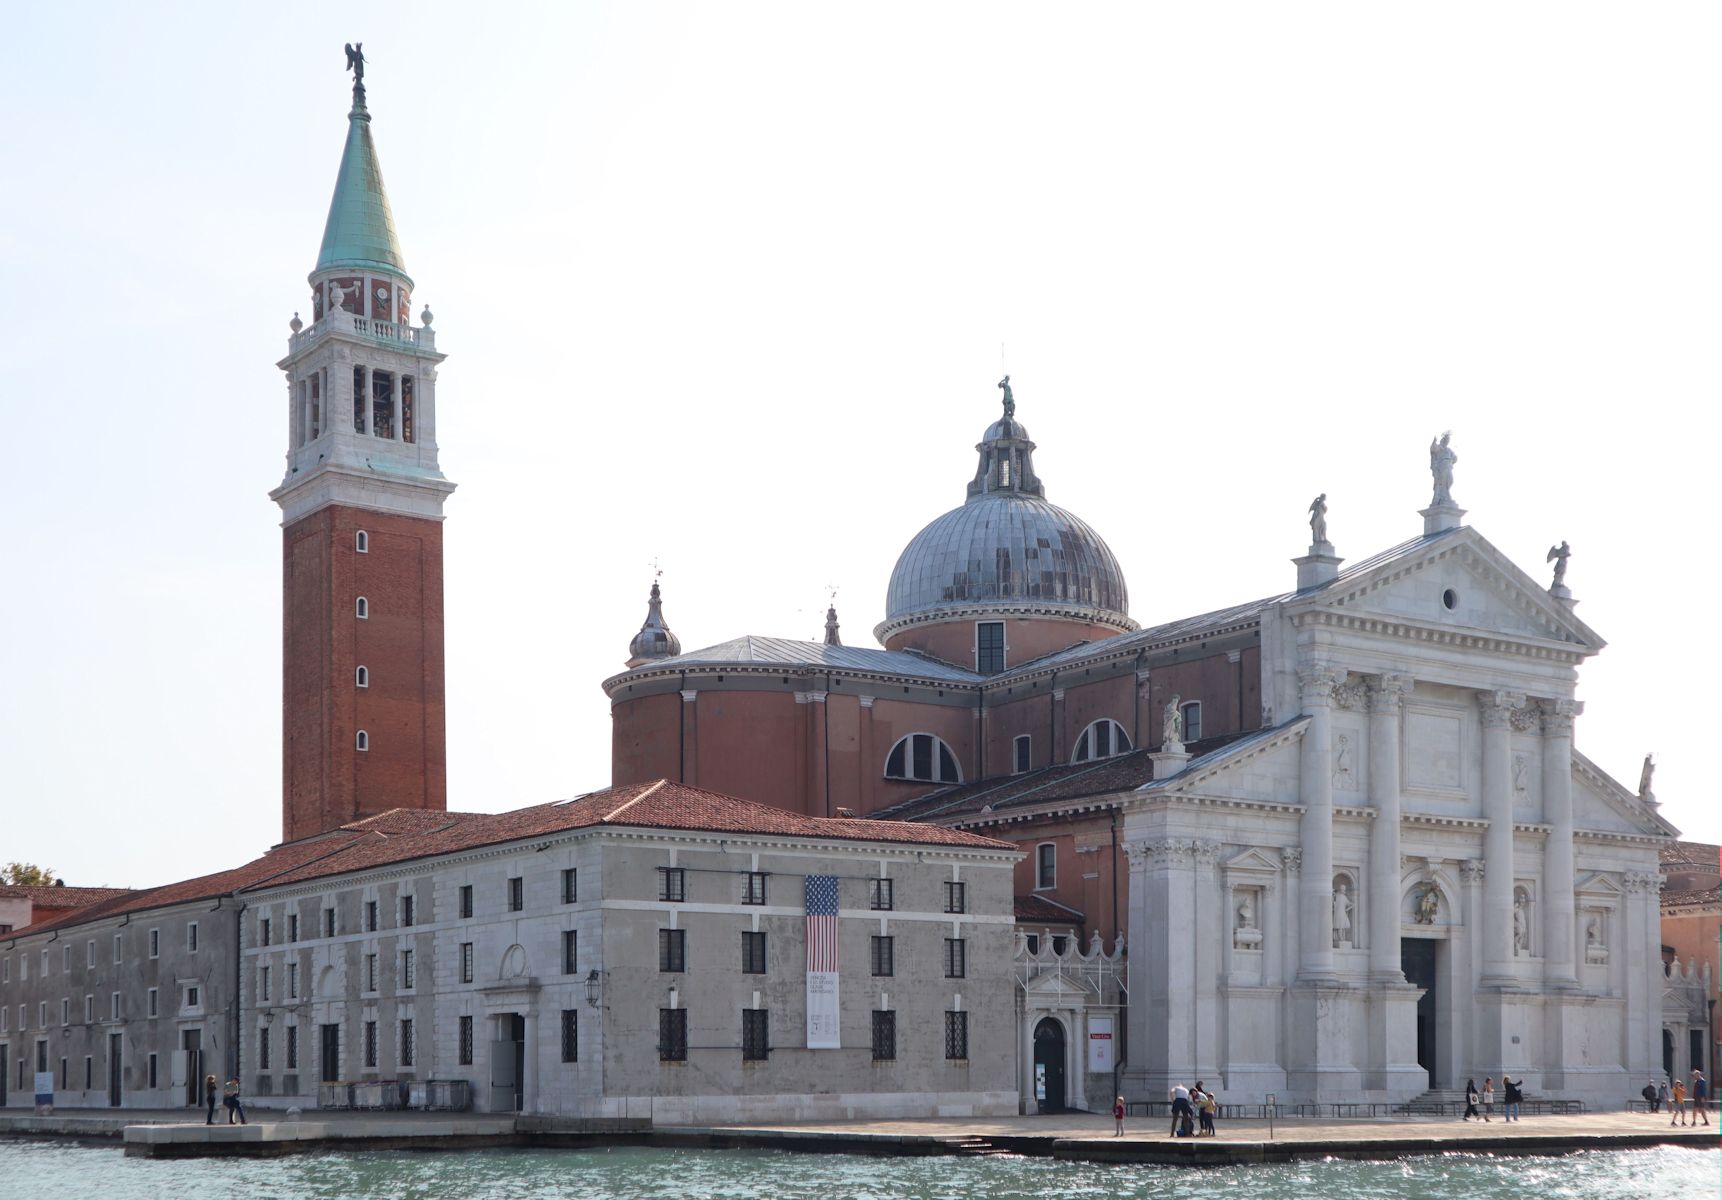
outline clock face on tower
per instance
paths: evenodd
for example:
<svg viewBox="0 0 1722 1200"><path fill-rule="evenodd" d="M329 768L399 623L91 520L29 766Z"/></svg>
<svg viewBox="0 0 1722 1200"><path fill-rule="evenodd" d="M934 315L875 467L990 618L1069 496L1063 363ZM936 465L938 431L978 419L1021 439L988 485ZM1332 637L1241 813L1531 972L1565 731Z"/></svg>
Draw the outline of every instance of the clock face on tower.
<svg viewBox="0 0 1722 1200"><path fill-rule="evenodd" d="M374 287L372 311L373 318L388 321L393 321L390 302L390 290L387 285L379 284Z"/></svg>

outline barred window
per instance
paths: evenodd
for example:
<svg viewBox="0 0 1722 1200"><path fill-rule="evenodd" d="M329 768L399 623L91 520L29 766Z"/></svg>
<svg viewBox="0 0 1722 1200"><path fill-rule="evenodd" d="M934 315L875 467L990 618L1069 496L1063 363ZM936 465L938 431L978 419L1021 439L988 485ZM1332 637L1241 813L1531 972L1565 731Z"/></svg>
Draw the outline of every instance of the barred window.
<svg viewBox="0 0 1722 1200"><path fill-rule="evenodd" d="M894 975L894 937L887 935L873 935L871 939L871 975L878 977L889 977Z"/></svg>
<svg viewBox="0 0 1722 1200"><path fill-rule="evenodd" d="M561 1062L566 1063L578 1062L578 1011L574 1009L561 1010Z"/></svg>
<svg viewBox="0 0 1722 1200"><path fill-rule="evenodd" d="M888 878L877 878L869 881L870 909L878 911L888 911L893 909L893 880Z"/></svg>
<svg viewBox="0 0 1722 1200"><path fill-rule="evenodd" d="M378 990L377 954L370 953L365 956L365 985L364 990L369 993Z"/></svg>
<svg viewBox="0 0 1722 1200"><path fill-rule="evenodd" d="M561 895L562 903L567 904L575 903L577 899L577 868L566 868L561 871Z"/></svg>
<svg viewBox="0 0 1722 1200"><path fill-rule="evenodd" d="M457 1057L459 1065L471 1065L473 1061L473 1018L469 1015L459 1016L458 1025L458 1034Z"/></svg>
<svg viewBox="0 0 1722 1200"><path fill-rule="evenodd" d="M896 1056L895 1021L895 1012L887 1010L872 1012L872 1060L877 1061L894 1060Z"/></svg>
<svg viewBox="0 0 1722 1200"><path fill-rule="evenodd" d="M335 937L337 932L336 921L336 910L331 907L322 910L323 920L323 936L329 938Z"/></svg>
<svg viewBox="0 0 1722 1200"><path fill-rule="evenodd" d="M687 1061L687 1009L660 1009L659 1044L659 1055L661 1061Z"/></svg>
<svg viewBox="0 0 1722 1200"><path fill-rule="evenodd" d="M298 1066L298 1027L294 1025L287 1025L285 1032L285 1067L289 1070L296 1070Z"/></svg>
<svg viewBox="0 0 1722 1200"><path fill-rule="evenodd" d="M404 989L412 989L416 986L415 969L415 952L409 949L401 952L400 986Z"/></svg>
<svg viewBox="0 0 1722 1200"><path fill-rule="evenodd" d="M287 965L287 995L290 999L299 997L298 979L299 975L299 963L290 961Z"/></svg>
<svg viewBox="0 0 1722 1200"><path fill-rule="evenodd" d="M663 901L678 902L685 901L685 870L681 868L659 868L660 884L659 899Z"/></svg>
<svg viewBox="0 0 1722 1200"><path fill-rule="evenodd" d="M963 978L966 974L966 944L963 938L946 938L945 943L945 978Z"/></svg>
<svg viewBox="0 0 1722 1200"><path fill-rule="evenodd" d="M259 923L259 931L260 945L266 947L271 944L271 918L263 917ZM115 961L118 962L119 940L116 936L116 954Z"/></svg>
<svg viewBox="0 0 1722 1200"><path fill-rule="evenodd" d="M267 1026L258 1030L259 1039L258 1046L258 1065L260 1070L271 1070L271 1041L270 1030Z"/></svg>
<svg viewBox="0 0 1722 1200"><path fill-rule="evenodd" d="M365 921L365 928L367 932L377 932L379 925L379 906L377 900L367 900L364 905Z"/></svg>
<svg viewBox="0 0 1722 1200"><path fill-rule="evenodd" d="M258 991L260 1001L267 1002L271 999L270 992L270 967L266 964L260 966L258 976Z"/></svg>
<svg viewBox="0 0 1722 1200"><path fill-rule="evenodd" d="M377 1064L377 1022L373 1020L364 1022L363 1034L364 1066L368 1068L375 1068Z"/></svg>
<svg viewBox="0 0 1722 1200"><path fill-rule="evenodd" d="M742 972L750 974L763 974L767 972L766 957L766 934L762 932L742 931Z"/></svg>
<svg viewBox="0 0 1722 1200"><path fill-rule="evenodd" d="M742 1056L744 1060L764 1060L769 1056L769 1040L768 1009L743 1009L742 1014Z"/></svg>
<svg viewBox="0 0 1722 1200"><path fill-rule="evenodd" d="M947 881L944 885L945 904L944 909L945 913L958 914L966 912L966 886L963 882Z"/></svg>
<svg viewBox="0 0 1722 1200"><path fill-rule="evenodd" d="M411 1018L404 1018L399 1021L400 1052L399 1063L402 1066L413 1066L415 1061L415 1021Z"/></svg>
<svg viewBox="0 0 1722 1200"><path fill-rule="evenodd" d="M946 1011L945 1016L945 1058L950 1059L966 1060L969 1056L968 1051L968 1013L964 1011Z"/></svg>
<svg viewBox="0 0 1722 1200"><path fill-rule="evenodd" d="M400 926L409 928L415 924L416 912L415 896L409 894L401 897L401 915Z"/></svg>
<svg viewBox="0 0 1722 1200"><path fill-rule="evenodd" d="M575 974L577 970L577 952L578 930L565 930L562 934L562 974Z"/></svg>
<svg viewBox="0 0 1722 1200"><path fill-rule="evenodd" d="M288 942L296 942L299 940L299 917L297 913L290 913L288 916ZM152 952L154 944L152 939Z"/></svg>
<svg viewBox="0 0 1722 1200"><path fill-rule="evenodd" d="M462 885L459 889L459 914L461 918L465 919L473 917L473 887L469 885Z"/></svg>
<svg viewBox="0 0 1722 1200"><path fill-rule="evenodd" d="M661 972L682 972L686 970L685 942L685 930L677 929L659 929L659 959Z"/></svg>
<svg viewBox="0 0 1722 1200"><path fill-rule="evenodd" d="M508 882L508 910L515 912L522 911L524 907L524 882L523 877L509 877Z"/></svg>
<svg viewBox="0 0 1722 1200"><path fill-rule="evenodd" d="M460 943L460 981L464 983L472 983L474 976L474 944L470 942Z"/></svg>
<svg viewBox="0 0 1722 1200"><path fill-rule="evenodd" d="M743 874L743 889L741 903L749 905L764 905L766 901L766 874L762 872L749 872Z"/></svg>

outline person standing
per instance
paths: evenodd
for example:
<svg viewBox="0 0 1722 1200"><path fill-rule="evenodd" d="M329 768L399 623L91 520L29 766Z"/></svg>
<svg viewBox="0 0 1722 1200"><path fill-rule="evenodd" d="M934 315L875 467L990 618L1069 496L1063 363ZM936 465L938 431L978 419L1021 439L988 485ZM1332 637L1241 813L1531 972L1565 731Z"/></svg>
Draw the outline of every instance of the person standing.
<svg viewBox="0 0 1722 1200"><path fill-rule="evenodd" d="M1181 1120L1187 1120L1191 1110L1190 1090L1185 1086L1179 1083L1172 1088L1171 1114L1172 1120L1169 1136L1177 1136Z"/></svg>
<svg viewBox="0 0 1722 1200"><path fill-rule="evenodd" d="M1124 1096L1120 1095L1115 1098L1113 1109L1113 1114L1115 1121L1115 1136L1123 1137L1126 1111Z"/></svg>
<svg viewBox="0 0 1722 1200"><path fill-rule="evenodd" d="M1492 1077L1486 1077L1482 1092L1484 1111L1483 1120L1488 1123L1491 1119L1494 1108L1494 1086Z"/></svg>
<svg viewBox="0 0 1722 1200"><path fill-rule="evenodd" d="M1522 1114L1521 1108L1522 1102L1522 1079L1516 1083L1504 1074L1502 1084L1504 1092L1505 1121L1520 1121Z"/></svg>
<svg viewBox="0 0 1722 1200"><path fill-rule="evenodd" d="M1702 1116L1704 1125L1708 1126L1708 1106L1709 1084L1701 1069L1694 1069L1690 1092L1694 1117Z"/></svg>
<svg viewBox="0 0 1722 1200"><path fill-rule="evenodd" d="M1203 1094L1203 1101L1200 1107L1200 1136L1213 1137L1217 1135L1216 1123L1217 1111L1217 1098L1213 1090L1205 1090Z"/></svg>
<svg viewBox="0 0 1722 1200"><path fill-rule="evenodd" d="M1466 1106L1462 1120L1468 1121L1481 1115L1478 1108L1480 1095L1473 1078L1468 1078L1465 1089Z"/></svg>
<svg viewBox="0 0 1722 1200"><path fill-rule="evenodd" d="M1670 1093L1668 1080L1664 1078L1658 1082L1658 1099L1655 1111L1660 1112L1670 1104Z"/></svg>
<svg viewBox="0 0 1722 1200"><path fill-rule="evenodd" d="M238 1078L230 1079L226 1087L224 1102L228 1112L228 1124L234 1124L236 1116L238 1124L247 1124L240 1097L240 1084Z"/></svg>
<svg viewBox="0 0 1722 1200"><path fill-rule="evenodd" d="M1680 1078L1676 1077L1673 1082L1672 1087L1670 1111L1671 1115L1670 1127L1678 1123L1681 1127L1687 1124L1685 1103L1686 1095L1685 1084ZM1678 1122L1674 1119L1677 1114Z"/></svg>
<svg viewBox="0 0 1722 1200"><path fill-rule="evenodd" d="M213 1125L213 1120L218 1092L217 1082L214 1073L209 1073L204 1082L205 1099L207 1108L206 1124Z"/></svg>

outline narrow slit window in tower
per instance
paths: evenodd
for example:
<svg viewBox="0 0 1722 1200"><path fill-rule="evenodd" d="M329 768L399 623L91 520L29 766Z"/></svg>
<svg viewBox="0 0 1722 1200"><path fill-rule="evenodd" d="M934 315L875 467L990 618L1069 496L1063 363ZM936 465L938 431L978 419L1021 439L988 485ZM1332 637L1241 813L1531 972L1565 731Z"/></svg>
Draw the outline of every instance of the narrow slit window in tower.
<svg viewBox="0 0 1722 1200"><path fill-rule="evenodd" d="M367 405L365 379L365 370L363 366L355 365L353 369L353 414L354 432L360 434L369 432L367 426Z"/></svg>
<svg viewBox="0 0 1722 1200"><path fill-rule="evenodd" d="M368 597L360 596L356 598L356 619L368 619Z"/></svg>
<svg viewBox="0 0 1722 1200"><path fill-rule="evenodd" d="M310 439L314 441L321 436L321 384L322 372L318 371L312 375L309 381L310 391Z"/></svg>
<svg viewBox="0 0 1722 1200"><path fill-rule="evenodd" d="M414 443L416 435L415 424L415 381L413 376L402 376L401 381L400 406L401 416L401 440L406 443Z"/></svg>
<svg viewBox="0 0 1722 1200"><path fill-rule="evenodd" d="M394 377L392 372L373 370L371 374L371 419L373 436L392 440L395 436L395 400Z"/></svg>
<svg viewBox="0 0 1722 1200"><path fill-rule="evenodd" d="M296 444L303 446L309 438L310 423L309 418L309 385L307 380L301 378L298 382L297 426L298 425Z"/></svg>
<svg viewBox="0 0 1722 1200"><path fill-rule="evenodd" d="M368 688L369 679L368 666L361 665L356 668L355 680L357 688Z"/></svg>
<svg viewBox="0 0 1722 1200"><path fill-rule="evenodd" d="M369 747L369 740L367 731L363 730L359 730L356 734L355 744L357 751L368 751Z"/></svg>

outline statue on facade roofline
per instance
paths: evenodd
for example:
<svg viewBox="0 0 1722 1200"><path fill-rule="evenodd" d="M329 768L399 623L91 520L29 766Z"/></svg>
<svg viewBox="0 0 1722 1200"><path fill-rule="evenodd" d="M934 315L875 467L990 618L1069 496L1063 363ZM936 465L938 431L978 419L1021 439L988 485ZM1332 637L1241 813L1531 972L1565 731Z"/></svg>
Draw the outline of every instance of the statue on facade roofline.
<svg viewBox="0 0 1722 1200"><path fill-rule="evenodd" d="M1164 707L1163 720L1162 750L1170 751L1175 747L1181 750L1183 738L1183 719L1180 707L1181 694L1174 694Z"/></svg>
<svg viewBox="0 0 1722 1200"><path fill-rule="evenodd" d="M1313 544L1324 544L1328 542L1326 517L1327 509L1326 494L1322 492L1311 504L1309 508L1312 539Z"/></svg>
<svg viewBox="0 0 1722 1200"><path fill-rule="evenodd" d="M1639 798L1647 798L1652 795L1651 786L1655 765L1653 754L1647 754L1644 758L1638 790Z"/></svg>
<svg viewBox="0 0 1722 1200"><path fill-rule="evenodd" d="M1555 563L1555 571L1550 591L1563 588L1569 559L1571 553L1569 545L1564 539L1559 545L1550 548L1545 561Z"/></svg>
<svg viewBox="0 0 1722 1200"><path fill-rule="evenodd" d="M1438 439L1433 440L1430 446L1430 467L1434 482L1434 490L1431 507L1453 506L1454 502L1451 493L1454 466L1458 455L1450 448L1450 431L1442 433Z"/></svg>

